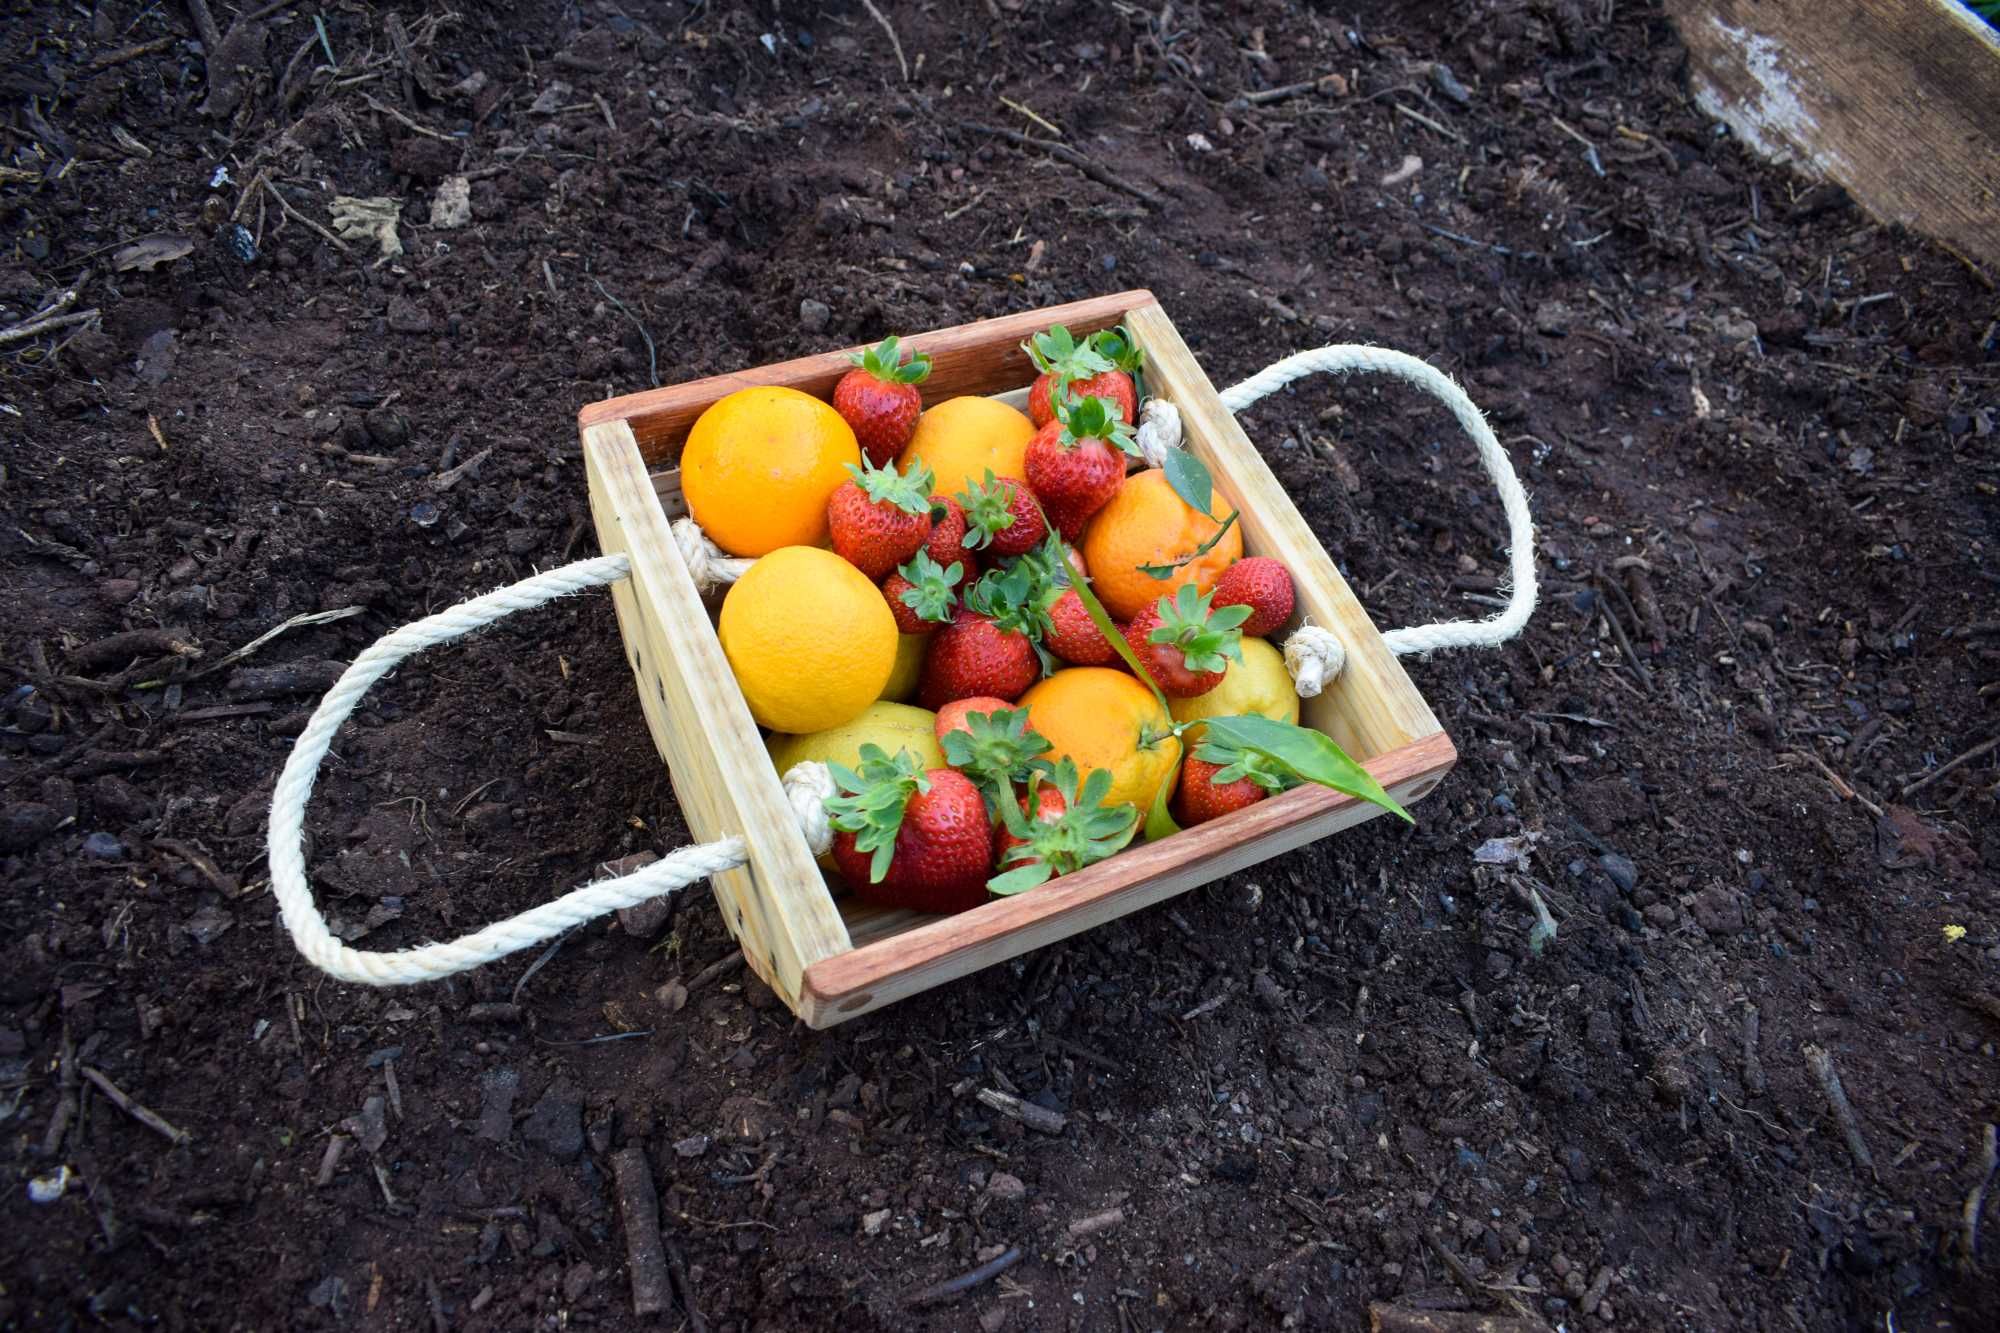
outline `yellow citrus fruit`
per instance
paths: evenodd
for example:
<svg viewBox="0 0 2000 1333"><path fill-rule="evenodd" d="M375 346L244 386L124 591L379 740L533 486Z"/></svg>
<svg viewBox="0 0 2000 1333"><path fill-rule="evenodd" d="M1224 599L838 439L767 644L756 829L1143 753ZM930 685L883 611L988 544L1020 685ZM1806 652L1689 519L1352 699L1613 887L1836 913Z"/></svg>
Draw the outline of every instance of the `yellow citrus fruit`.
<svg viewBox="0 0 2000 1333"><path fill-rule="evenodd" d="M1230 661L1222 681L1213 689L1197 697L1169 699L1169 708L1175 720L1183 722L1209 718L1255 714L1283 722L1297 724L1300 706L1294 685L1279 650L1262 638L1244 638L1240 642L1242 661ZM1183 733L1183 739L1191 746L1199 742L1201 728L1195 728Z"/></svg>
<svg viewBox="0 0 2000 1333"><path fill-rule="evenodd" d="M933 494L950 496L982 480L988 468L998 477L1023 478L1025 471L1025 451L1036 430L1030 418L1018 410L990 398L965 395L940 402L922 412L912 439L899 458L899 469L907 472L914 461L927 462L934 474Z"/></svg>
<svg viewBox="0 0 2000 1333"><path fill-rule="evenodd" d="M1171 720L1150 690L1133 676L1107 667L1078 667L1059 671L1030 688L1018 702L1030 711L1031 727L1052 743L1048 758L1053 762L1068 756L1083 775L1094 769L1108 769L1114 777L1105 804L1130 802L1145 816L1163 783L1170 797L1180 768L1181 742L1171 734Z"/></svg>
<svg viewBox="0 0 2000 1333"><path fill-rule="evenodd" d="M721 645L756 722L772 730L796 734L819 732L849 722L880 697L894 666L899 636L893 616L879 590L859 570L829 550L790 545L760 557L726 594L717 623Z"/></svg>
<svg viewBox="0 0 2000 1333"><path fill-rule="evenodd" d="M735 391L711 404L695 421L681 455L681 487L693 519L718 546L737 557L760 557L782 547L824 545L828 540L827 507L833 492L850 478L845 465L861 463L860 449L851 426L828 404L790 387L760 386Z"/></svg>
<svg viewBox="0 0 2000 1333"><path fill-rule="evenodd" d="M930 635L899 635L895 664L889 680L882 693L882 699L905 702L914 696L918 687L926 649L930 641Z"/></svg>
<svg viewBox="0 0 2000 1333"><path fill-rule="evenodd" d="M839 726L807 735L771 734L765 742L780 777L795 764L808 761L842 764L852 768L860 762L860 747L864 744L876 744L891 756L906 748L926 769L944 766L944 759L935 736L936 715L928 710L887 701L872 704L857 717Z"/></svg>
<svg viewBox="0 0 2000 1333"><path fill-rule="evenodd" d="M1209 551L1179 568L1167 579L1155 579L1140 571L1142 565L1171 565L1186 559L1216 533L1230 506L1218 495L1213 498L1210 515L1199 514L1174 492L1163 471L1148 468L1130 475L1110 502L1093 517L1085 533L1082 548L1096 594L1109 612L1123 622L1189 583L1202 593L1210 592L1223 571L1243 554L1240 526L1232 526Z"/></svg>

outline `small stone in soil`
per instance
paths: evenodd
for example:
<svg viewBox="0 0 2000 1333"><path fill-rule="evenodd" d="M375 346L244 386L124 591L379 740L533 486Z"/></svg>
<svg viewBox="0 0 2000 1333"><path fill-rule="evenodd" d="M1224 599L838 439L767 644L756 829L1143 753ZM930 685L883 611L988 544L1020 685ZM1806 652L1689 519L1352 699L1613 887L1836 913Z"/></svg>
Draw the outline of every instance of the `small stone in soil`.
<svg viewBox="0 0 2000 1333"><path fill-rule="evenodd" d="M208 904L199 909L184 925L188 933L199 945L208 946L234 926L234 919L216 904Z"/></svg>
<svg viewBox="0 0 2000 1333"><path fill-rule="evenodd" d="M582 1094L567 1081L558 1079L547 1089L522 1127L522 1137L558 1157L570 1157L580 1152L583 1145L583 1133L581 1121Z"/></svg>
<svg viewBox="0 0 2000 1333"><path fill-rule="evenodd" d="M695 1134L677 1141L673 1145L677 1155L686 1158L698 1158L705 1154L711 1145L710 1135L702 1134Z"/></svg>
<svg viewBox="0 0 2000 1333"><path fill-rule="evenodd" d="M512 1125L511 1108L519 1089L519 1075L514 1070L504 1068L489 1072L481 1079L482 1105L477 1133L480 1138L496 1143L505 1142L510 1136Z"/></svg>
<svg viewBox="0 0 2000 1333"><path fill-rule="evenodd" d="M1023 1198L1026 1192L1026 1186L1017 1176L1004 1172L996 1172L987 1183L987 1192L996 1198L1005 1201L1014 1201Z"/></svg>
<svg viewBox="0 0 2000 1333"><path fill-rule="evenodd" d="M33 847L54 830L60 822L60 816L51 806L38 802L17 802L0 809L0 852L14 852L25 851Z"/></svg>
<svg viewBox="0 0 2000 1333"><path fill-rule="evenodd" d="M800 328L807 333L818 333L827 328L831 318L831 311L828 305L812 298L806 298L800 302L799 311Z"/></svg>
<svg viewBox="0 0 2000 1333"><path fill-rule="evenodd" d="M365 429L370 439L376 444L384 448L398 448L407 443L410 436L410 426L406 417L390 408L382 407L368 411L364 418Z"/></svg>
<svg viewBox="0 0 2000 1333"><path fill-rule="evenodd" d="M1630 894L1637 884L1638 874L1636 866L1630 858L1616 852L1607 852L1599 856L1599 866L1622 893Z"/></svg>
<svg viewBox="0 0 2000 1333"><path fill-rule="evenodd" d="M102 860L117 860L126 856L126 850L122 842L115 836L108 832L92 832L84 840L81 848L83 855Z"/></svg>

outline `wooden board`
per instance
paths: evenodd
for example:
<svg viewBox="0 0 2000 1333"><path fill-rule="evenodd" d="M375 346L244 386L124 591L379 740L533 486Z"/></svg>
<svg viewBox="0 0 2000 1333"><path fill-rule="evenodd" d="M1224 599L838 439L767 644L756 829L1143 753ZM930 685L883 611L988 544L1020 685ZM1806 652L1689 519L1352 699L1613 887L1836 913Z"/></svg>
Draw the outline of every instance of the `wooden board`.
<svg viewBox="0 0 2000 1333"><path fill-rule="evenodd" d="M851 941L804 840L711 624L668 527L635 440L625 422L613 421L586 427L582 433L592 510L601 550L628 554L632 575L613 587L614 602L645 715L694 837L702 843L738 835L747 841L749 866L713 878L718 903L751 968L791 1005L799 1002L804 971L813 962L851 949Z"/></svg>
<svg viewBox="0 0 2000 1333"><path fill-rule="evenodd" d="M1347 650L1347 666L1319 697L1301 701L1301 721L1329 735L1357 760L1387 754L1441 730L1439 723L1284 489L1231 414L1161 307L1151 305L1131 311L1124 322L1136 342L1145 349L1148 392L1172 400L1181 412L1184 447L1208 464L1220 492L1241 509L1245 552L1280 559L1292 573L1302 613L1338 634Z"/></svg>
<svg viewBox="0 0 2000 1333"><path fill-rule="evenodd" d="M1949 0L1666 0L1689 53L1691 90L1702 109L1722 120L1755 151L1841 185L1870 215L1939 239L1969 258L2000 266L2000 37L1970 12Z"/></svg>
<svg viewBox="0 0 2000 1333"><path fill-rule="evenodd" d="M1322 787L1308 785L1269 799L1227 818L1188 829L1162 841L1135 846L1093 866L1016 897L995 900L965 913L940 918L809 967L799 1015L814 1028L826 1027L1083 931L1381 814L1378 807ZM1442 732L1366 764L1378 781L1407 806L1430 793L1454 764L1457 751Z"/></svg>
<svg viewBox="0 0 2000 1333"><path fill-rule="evenodd" d="M902 338L906 350L927 352L933 359L932 370L922 387L927 404L965 394L987 395L1018 388L1033 378L1032 365L1017 345L1053 324L1063 324L1079 337L1115 325L1132 306L1152 303L1151 292L1136 290ZM617 420L627 420L649 465L657 467L677 460L679 448L693 422L708 405L731 391L759 385L786 386L826 399L837 382L852 366L850 348L597 402L584 408L578 416L582 428Z"/></svg>

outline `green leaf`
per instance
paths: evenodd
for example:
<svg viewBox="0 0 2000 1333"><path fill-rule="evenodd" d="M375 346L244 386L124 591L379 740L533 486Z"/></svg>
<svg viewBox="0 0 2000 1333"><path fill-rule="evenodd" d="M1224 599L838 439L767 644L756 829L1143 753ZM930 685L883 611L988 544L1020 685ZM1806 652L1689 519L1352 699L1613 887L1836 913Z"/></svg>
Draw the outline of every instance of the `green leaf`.
<svg viewBox="0 0 2000 1333"><path fill-rule="evenodd" d="M896 572L911 586L900 591L900 599L919 619L939 623L950 622L957 601L954 589L962 577L963 565L955 560L950 566L941 567L921 548L911 560L898 567Z"/></svg>
<svg viewBox="0 0 2000 1333"><path fill-rule="evenodd" d="M1209 516L1213 503L1213 483L1210 471L1200 459L1183 449L1176 447L1166 452L1162 469L1172 489L1184 502L1201 515Z"/></svg>
<svg viewBox="0 0 2000 1333"><path fill-rule="evenodd" d="M1017 491L1012 481L997 479L989 467L984 473L984 483L974 482L954 495L965 514L968 527L961 544L968 549L982 549L998 534L1012 527L1018 518L1011 508Z"/></svg>
<svg viewBox="0 0 2000 1333"><path fill-rule="evenodd" d="M1076 763L1067 757L1029 778L1026 804L1013 802L1011 789L1004 819L1009 833L1024 841L1008 850L1006 861L1038 864L1046 872L1037 878L1012 870L989 881L989 887L1000 893L1019 892L1051 877L1072 873L1111 856L1129 844L1139 825L1138 813L1129 803L1106 807L1102 802L1112 780L1107 770L1096 770L1079 785ZM1040 789L1045 782L1063 798L1064 811L1053 818L1028 817L1027 810L1040 810Z"/></svg>
<svg viewBox="0 0 2000 1333"><path fill-rule="evenodd" d="M1131 668L1137 677L1150 688L1163 711L1169 711L1166 697L1141 660L1132 649L1119 628L1095 595L1088 578L1072 578L1070 584L1078 593L1079 599L1093 623Z"/></svg>
<svg viewBox="0 0 2000 1333"><path fill-rule="evenodd" d="M1241 750L1257 752L1295 772L1301 779L1370 801L1413 825L1411 815L1359 764L1351 758L1330 737L1310 729L1253 714L1205 719L1206 737Z"/></svg>
<svg viewBox="0 0 2000 1333"><path fill-rule="evenodd" d="M993 821L1013 823L1010 811L1018 812L1014 798L1014 783L1025 780L1030 782L1048 766L1039 758L1050 749L1050 742L1030 727L1030 713L1025 707L968 713L965 727L946 732L940 743L948 764L964 773L981 791Z"/></svg>
<svg viewBox="0 0 2000 1333"><path fill-rule="evenodd" d="M1168 837L1181 830L1168 811L1169 793L1169 783L1162 781L1156 791L1153 803L1146 820L1145 837L1149 843Z"/></svg>
<svg viewBox="0 0 2000 1333"><path fill-rule="evenodd" d="M996 895L1007 896L1017 894L1039 886L1049 880L1054 874L1053 870L1045 861L1033 860L988 880L987 885L988 890Z"/></svg>
<svg viewBox="0 0 2000 1333"><path fill-rule="evenodd" d="M823 803L832 827L855 834L856 850L871 853L870 881L879 883L887 872L910 795L930 790L929 780L919 761L906 749L899 749L893 760L877 745L868 742L860 747L858 770L829 762L837 791Z"/></svg>
<svg viewBox="0 0 2000 1333"><path fill-rule="evenodd" d="M1141 565L1136 567L1139 571L1156 580L1169 579L1177 569L1198 559L1212 550L1222 537L1236 522L1241 511L1232 510L1218 530L1202 543L1189 555L1171 564L1163 565Z"/></svg>
<svg viewBox="0 0 2000 1333"><path fill-rule="evenodd" d="M878 504L885 503L912 515L928 515L931 509L930 498L934 478L930 467L921 460L914 462L908 473L898 473L893 460L878 468L865 454L861 463L844 465L867 499Z"/></svg>
<svg viewBox="0 0 2000 1333"><path fill-rule="evenodd" d="M1183 585L1173 597L1160 597L1155 609L1161 623L1148 634L1148 642L1178 648L1189 672L1225 671L1230 658L1241 662L1240 627L1252 612L1247 605L1232 605L1217 609L1211 607L1213 593L1200 593L1193 584Z"/></svg>

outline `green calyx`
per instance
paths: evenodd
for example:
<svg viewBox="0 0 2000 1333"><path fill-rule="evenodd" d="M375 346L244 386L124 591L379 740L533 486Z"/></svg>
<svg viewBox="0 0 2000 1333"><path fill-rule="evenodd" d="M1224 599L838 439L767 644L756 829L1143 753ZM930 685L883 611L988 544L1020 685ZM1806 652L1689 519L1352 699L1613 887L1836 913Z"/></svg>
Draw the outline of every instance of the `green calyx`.
<svg viewBox="0 0 2000 1333"><path fill-rule="evenodd" d="M919 550L913 558L898 568L897 572L910 586L901 592L900 599L920 620L942 623L949 621L957 600L955 588L963 576L964 566L959 561L942 567L925 551Z"/></svg>
<svg viewBox="0 0 2000 1333"><path fill-rule="evenodd" d="M1299 784L1305 779L1282 762L1263 752L1246 748L1234 742L1210 738L1204 732L1204 739L1194 748L1193 757L1221 767L1208 779L1212 785L1221 786L1247 778L1268 793L1276 794Z"/></svg>
<svg viewBox="0 0 2000 1333"><path fill-rule="evenodd" d="M1110 368L1132 374L1142 370L1144 361L1143 349L1133 342L1122 327L1099 331L1089 340L1094 350L1110 364Z"/></svg>
<svg viewBox="0 0 2000 1333"><path fill-rule="evenodd" d="M972 610L990 618L998 628L1019 632L1038 644L1052 624L1048 611L1062 591L1047 557L1047 544L1000 567L989 570L965 593L965 604ZM1061 561L1059 548L1054 559Z"/></svg>
<svg viewBox="0 0 2000 1333"><path fill-rule="evenodd" d="M1011 806L1015 782L1029 780L1048 768L1046 761L1040 758L1050 747L1050 742L1030 728L1028 709L1016 708L966 714L966 728L947 731L940 742L947 761L978 786L986 800L989 815L997 819Z"/></svg>
<svg viewBox="0 0 2000 1333"><path fill-rule="evenodd" d="M1053 411L1063 427L1059 438L1064 445L1073 446L1085 439L1098 439L1132 457L1141 457L1133 430L1124 420L1119 408L1111 401L1094 395L1081 398L1059 394L1053 404Z"/></svg>
<svg viewBox="0 0 2000 1333"><path fill-rule="evenodd" d="M966 516L968 528L962 544L971 549L981 549L988 545L994 536L1012 527L1018 518L1012 508L1016 492L1015 483L998 481L991 469L986 469L983 483L973 483L955 495Z"/></svg>
<svg viewBox="0 0 2000 1333"><path fill-rule="evenodd" d="M1026 812L1013 800L1005 801L1001 814L1009 833L1023 842L1010 848L1005 859L1014 866L988 881L989 891L1007 896L1033 888L1056 876L1068 874L1115 854L1129 843L1138 829L1138 811L1128 803L1108 807L1103 802L1112 782L1109 770L1093 770L1079 787L1079 773L1073 761L1067 757L1029 778ZM1027 813L1039 810L1039 787L1045 780L1065 797L1065 812L1046 822Z"/></svg>
<svg viewBox="0 0 2000 1333"><path fill-rule="evenodd" d="M850 354L850 360L873 377L888 383L916 384L922 382L930 372L932 361L928 354L920 352L914 353L907 362L902 360L897 337L889 336L874 347L864 351Z"/></svg>
<svg viewBox="0 0 2000 1333"><path fill-rule="evenodd" d="M931 508L932 472L928 465L920 461L914 464L908 473L897 473L893 462L877 467L865 456L860 464L845 464L847 470L871 502L885 503L912 515L929 515Z"/></svg>
<svg viewBox="0 0 2000 1333"><path fill-rule="evenodd" d="M1064 325L1056 325L1021 344L1038 371L1054 375L1059 382L1082 379L1113 369L1113 365L1096 346L1094 336L1079 344Z"/></svg>
<svg viewBox="0 0 2000 1333"><path fill-rule="evenodd" d="M1213 593L1201 594L1191 585L1184 585L1173 598L1161 597L1155 608L1162 622L1149 633L1147 642L1175 647L1181 651L1187 671L1198 673L1226 670L1230 658L1241 662L1240 627L1253 612L1248 605L1233 605L1216 609L1211 606Z"/></svg>
<svg viewBox="0 0 2000 1333"><path fill-rule="evenodd" d="M888 870L907 805L912 794L928 792L931 785L919 761L906 750L899 750L893 760L878 746L872 743L861 745L859 770L831 762L828 766L838 792L824 801L831 827L854 834L856 850L871 854L870 881L879 884Z"/></svg>

